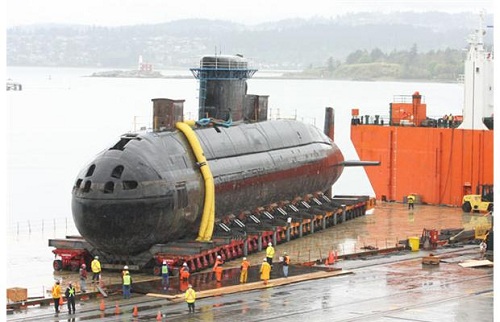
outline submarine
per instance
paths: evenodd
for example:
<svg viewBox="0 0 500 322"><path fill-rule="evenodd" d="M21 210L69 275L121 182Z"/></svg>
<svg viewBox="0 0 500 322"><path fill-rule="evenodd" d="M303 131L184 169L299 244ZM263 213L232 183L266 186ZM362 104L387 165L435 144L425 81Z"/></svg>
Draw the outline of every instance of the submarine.
<svg viewBox="0 0 500 322"><path fill-rule="evenodd" d="M343 154L330 137L311 124L289 119L267 120L267 96L248 95L246 81L256 70L248 68L248 61L240 55L202 56L199 68L190 69L200 83L199 116L197 121L183 122L183 100L153 99L153 130L122 134L115 144L103 150L79 172L72 190L72 214L76 227L83 238L100 252L121 256L134 256L148 251L152 246L187 239L209 241L214 222L229 215L255 209L277 202L316 192L326 192L336 182L349 162L344 162ZM209 231L200 239L201 226Z"/></svg>

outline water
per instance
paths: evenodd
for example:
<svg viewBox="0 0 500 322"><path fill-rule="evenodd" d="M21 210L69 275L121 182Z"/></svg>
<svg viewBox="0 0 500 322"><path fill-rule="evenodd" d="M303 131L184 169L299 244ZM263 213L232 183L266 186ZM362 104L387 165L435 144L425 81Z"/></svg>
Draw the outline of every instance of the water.
<svg viewBox="0 0 500 322"><path fill-rule="evenodd" d="M71 217L71 190L79 170L92 160L97 153L115 143L121 134L150 125L152 116L152 98L185 99L184 110L187 118L197 118L198 98L198 82L194 79L129 79L84 77L100 70L90 69L8 67L6 77L23 84L23 91L10 91L6 93L6 106L8 119L7 200L7 287L28 287L30 295L42 292L44 286L52 286L52 265L53 256L47 240L77 233ZM405 82L359 82L324 80L281 80L265 78L256 78L248 81L248 94L269 95L269 106L271 117L294 117L323 129L325 107L334 107L336 116L335 141L343 152L346 160L359 159L349 139L350 112L352 108L359 108L361 114L373 114L387 115L390 103L395 95L410 95L418 90L424 97L429 115L460 114L463 102L463 90L460 84ZM333 188L336 194L375 195L363 169L345 169L342 176ZM163 74L186 75L186 71L169 71Z"/></svg>

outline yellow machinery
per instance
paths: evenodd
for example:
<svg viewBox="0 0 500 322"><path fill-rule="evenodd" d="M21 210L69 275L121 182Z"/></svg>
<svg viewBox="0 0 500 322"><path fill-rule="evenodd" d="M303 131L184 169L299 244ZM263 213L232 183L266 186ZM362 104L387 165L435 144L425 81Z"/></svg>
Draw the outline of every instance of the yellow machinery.
<svg viewBox="0 0 500 322"><path fill-rule="evenodd" d="M477 194L464 195L462 202L462 210L465 212L493 212L493 185L482 185L478 187Z"/></svg>

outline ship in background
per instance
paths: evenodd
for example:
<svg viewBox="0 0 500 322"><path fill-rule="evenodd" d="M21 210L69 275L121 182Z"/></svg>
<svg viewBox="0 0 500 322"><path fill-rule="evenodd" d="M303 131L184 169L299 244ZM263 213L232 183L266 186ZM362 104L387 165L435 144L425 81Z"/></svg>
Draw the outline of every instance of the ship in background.
<svg viewBox="0 0 500 322"><path fill-rule="evenodd" d="M493 83L494 57L493 52L486 50L483 40L486 33L482 14L479 27L469 38L469 48L464 66L464 103L462 116L444 117L436 120L427 117L427 106L423 102L421 93L417 92L410 96L398 96L389 107L389 119L387 123L376 115L371 122L369 116L359 116L359 109L353 109L353 116L351 128L351 139L360 159L370 159L382 161L380 166L366 168L367 175L373 187L377 199L389 201L405 201L408 195L415 194L418 202L429 204L461 206L463 196L471 194L480 194L482 187L493 187L494 169L493 161L494 149L493 143L494 137L493 123L494 89Z"/></svg>

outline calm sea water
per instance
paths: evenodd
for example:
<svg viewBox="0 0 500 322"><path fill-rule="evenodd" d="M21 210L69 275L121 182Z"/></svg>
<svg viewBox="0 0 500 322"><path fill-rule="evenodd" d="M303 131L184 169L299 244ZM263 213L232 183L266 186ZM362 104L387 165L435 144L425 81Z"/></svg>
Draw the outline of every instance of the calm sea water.
<svg viewBox="0 0 500 322"><path fill-rule="evenodd" d="M51 286L52 280L41 282L41 276L51 277L53 256L47 240L77 233L71 215L71 189L80 169L98 153L117 141L121 134L151 124L153 98L185 99L185 118L197 118L198 96L198 82L194 79L131 79L86 77L97 71L88 69L7 67L6 77L23 84L23 91L10 91L6 93L6 105L8 121L7 198L8 207L7 220L7 287L24 286L37 293L41 293L44 285ZM418 90L424 97L429 115L440 116L446 113L461 114L463 99L463 89L461 84L402 82L358 82L323 80L281 80L266 78L255 78L248 81L248 94L269 95L270 117L294 117L323 129L325 107L334 107L336 116L335 140L343 152L346 160L359 159L349 139L349 128L352 108L358 108L362 114L387 115L390 103L395 95L410 95ZM333 187L335 194L375 195L363 169L345 169L341 178ZM188 71L169 71L168 74L188 75ZM36 275L32 274L33 269L40 270Z"/></svg>

